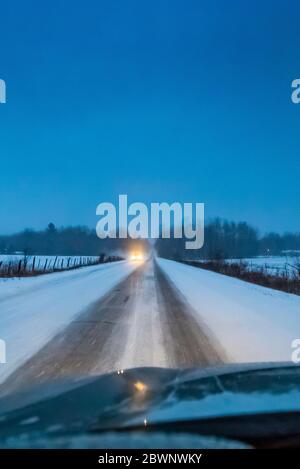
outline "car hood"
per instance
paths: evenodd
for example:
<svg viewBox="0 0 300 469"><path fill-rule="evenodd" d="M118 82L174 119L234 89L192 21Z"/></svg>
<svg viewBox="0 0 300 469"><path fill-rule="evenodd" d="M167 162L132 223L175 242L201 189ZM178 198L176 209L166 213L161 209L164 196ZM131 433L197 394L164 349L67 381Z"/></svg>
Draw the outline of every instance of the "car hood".
<svg viewBox="0 0 300 469"><path fill-rule="evenodd" d="M246 417L250 415L295 412L300 412L300 367L286 363L270 363L268 364L247 364L184 370L153 368L139 368L127 370L119 370L110 374L81 380L73 379L67 382L51 383L46 387L37 388L26 392L3 397L0 401L0 438L33 433L56 435L70 433L120 431L168 428L173 428L185 422L205 422L226 417Z"/></svg>

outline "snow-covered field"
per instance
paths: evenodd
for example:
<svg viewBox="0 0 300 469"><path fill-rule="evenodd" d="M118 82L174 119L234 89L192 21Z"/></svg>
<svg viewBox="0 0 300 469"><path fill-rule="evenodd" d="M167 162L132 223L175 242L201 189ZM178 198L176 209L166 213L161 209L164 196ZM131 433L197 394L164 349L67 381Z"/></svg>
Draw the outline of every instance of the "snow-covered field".
<svg viewBox="0 0 300 469"><path fill-rule="evenodd" d="M91 303L95 301L133 271L136 265L123 261L82 268L70 271L49 274L39 277L16 279L0 279L0 338L6 341L6 364L0 364L0 381L4 380L12 371L22 364L35 353L60 330L64 328L80 312Z"/></svg>
<svg viewBox="0 0 300 469"><path fill-rule="evenodd" d="M182 293L195 311L196 316L208 326L227 354L229 362L282 361L290 361L292 351L291 344L293 340L300 337L300 297L248 283L240 280L202 269L163 259L158 259L159 264Z"/></svg>
<svg viewBox="0 0 300 469"><path fill-rule="evenodd" d="M225 262L230 263L246 263L251 270L258 270L263 269L271 275L287 275L291 277L298 272L299 267L300 263L300 257L294 256L258 256L260 257L247 258L225 259ZM197 261L200 263L209 261L205 259Z"/></svg>
<svg viewBox="0 0 300 469"><path fill-rule="evenodd" d="M259 257L242 259L230 259L225 262L232 262L238 263L242 261L248 264L249 268L252 270L258 270L262 268L266 270L269 274L274 275L286 275L293 276L297 270L297 265L300 265L300 258L293 256L276 256L272 257L268 256L269 257Z"/></svg>

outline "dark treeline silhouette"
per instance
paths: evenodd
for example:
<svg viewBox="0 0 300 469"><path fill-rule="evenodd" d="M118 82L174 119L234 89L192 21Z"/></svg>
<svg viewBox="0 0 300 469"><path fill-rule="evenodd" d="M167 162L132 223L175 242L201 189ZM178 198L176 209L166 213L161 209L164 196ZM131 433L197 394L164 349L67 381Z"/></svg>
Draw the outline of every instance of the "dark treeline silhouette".
<svg viewBox="0 0 300 469"><path fill-rule="evenodd" d="M216 218L205 225L205 237L204 246L199 250L185 250L185 243L186 239L175 239L171 237L170 239L158 239L156 243L156 248L159 255L163 257L178 259L212 259L241 258L252 257L260 255L278 255L283 254L287 251L300 251L300 233L288 233L284 234L270 233L260 236L257 230L245 222L233 222Z"/></svg>
<svg viewBox="0 0 300 469"><path fill-rule="evenodd" d="M199 250L185 250L185 239L161 239L156 240L156 249L158 254L163 257L182 259L213 259L254 257L260 255L279 255L289 251L300 251L300 233L286 233L281 235L276 233L270 233L260 236L257 230L245 222L236 223L216 218L205 225L205 239L204 246ZM0 235L0 253L5 254L23 253L27 255L87 255L85 256L126 252L143 245L143 249L147 249L147 242L140 240L107 238L102 240L97 237L95 230L80 226L75 227L57 228L51 222L45 230L37 231L30 229L11 235Z"/></svg>
<svg viewBox="0 0 300 469"><path fill-rule="evenodd" d="M121 253L135 248L137 244L143 243L142 241L127 239L115 239L107 238L102 240L98 238L94 230L82 226L62 228L57 228L51 222L45 230L38 231L27 229L17 234L0 236L0 253L5 254L9 254L22 253L28 255L65 255L69 256L74 255L93 255L98 256L102 254Z"/></svg>

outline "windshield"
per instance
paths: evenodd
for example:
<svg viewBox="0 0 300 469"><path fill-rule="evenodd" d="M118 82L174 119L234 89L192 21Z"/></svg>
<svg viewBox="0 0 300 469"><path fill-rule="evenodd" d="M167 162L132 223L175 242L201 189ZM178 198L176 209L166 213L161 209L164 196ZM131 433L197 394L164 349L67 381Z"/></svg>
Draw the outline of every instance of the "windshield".
<svg viewBox="0 0 300 469"><path fill-rule="evenodd" d="M298 441L300 337L300 262L298 125L300 121L300 73L297 48L300 8L295 1L290 7L282 0L245 3L219 0L208 3L195 1L109 2L91 0L86 6L69 0L59 3L59 11L47 0L44 6L32 1L28 6L17 0L17 13L9 4L2 6L0 85L0 160L1 164L0 251L0 447L86 446L101 433L108 445L146 445L145 432L153 437L153 445L166 446L169 439L182 446L271 447Z"/></svg>

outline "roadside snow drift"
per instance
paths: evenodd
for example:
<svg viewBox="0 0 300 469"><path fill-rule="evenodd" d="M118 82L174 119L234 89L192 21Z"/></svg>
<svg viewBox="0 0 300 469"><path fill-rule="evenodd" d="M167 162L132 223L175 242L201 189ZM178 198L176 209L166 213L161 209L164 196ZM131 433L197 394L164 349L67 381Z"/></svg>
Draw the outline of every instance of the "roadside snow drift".
<svg viewBox="0 0 300 469"><path fill-rule="evenodd" d="M296 338L300 338L300 297L248 283L240 280L202 269L163 259L158 259L159 264L193 308L198 319L206 324L224 349L230 362L290 361L292 352L291 343Z"/></svg>

